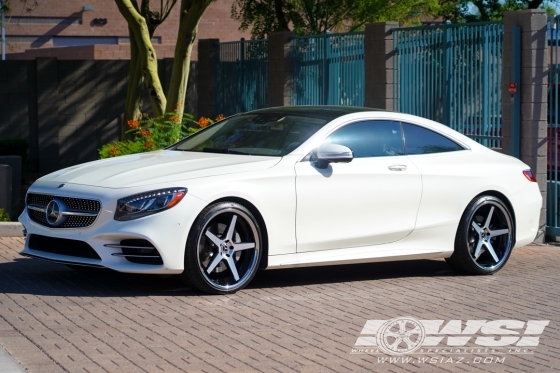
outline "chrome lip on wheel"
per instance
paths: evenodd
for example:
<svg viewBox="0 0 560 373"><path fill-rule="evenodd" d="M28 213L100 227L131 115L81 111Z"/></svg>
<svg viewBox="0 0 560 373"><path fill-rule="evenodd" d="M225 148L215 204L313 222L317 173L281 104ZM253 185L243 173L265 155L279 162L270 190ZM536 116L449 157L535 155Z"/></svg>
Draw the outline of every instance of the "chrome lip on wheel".
<svg viewBox="0 0 560 373"><path fill-rule="evenodd" d="M256 267L259 255L260 245L258 231L251 218L241 211L234 209L226 209L216 213L210 218L202 231L197 244L198 251L197 256L199 270L209 285L221 291L233 291L243 286L250 278Z"/></svg>
<svg viewBox="0 0 560 373"><path fill-rule="evenodd" d="M474 263L479 267L485 270L493 270L501 265L508 257L512 247L513 241L513 232L511 218L509 214L504 207L492 200L486 201L479 205L472 215L470 219L469 231L467 237L469 250Z"/></svg>

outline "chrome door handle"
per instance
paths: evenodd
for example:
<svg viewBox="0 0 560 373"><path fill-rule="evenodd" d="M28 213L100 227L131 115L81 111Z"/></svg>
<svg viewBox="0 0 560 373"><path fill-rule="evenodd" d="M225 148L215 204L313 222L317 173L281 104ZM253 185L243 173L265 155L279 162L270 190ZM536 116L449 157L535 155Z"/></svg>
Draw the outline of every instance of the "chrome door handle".
<svg viewBox="0 0 560 373"><path fill-rule="evenodd" d="M405 165L392 165L387 168L392 171L403 171L407 169L407 166Z"/></svg>

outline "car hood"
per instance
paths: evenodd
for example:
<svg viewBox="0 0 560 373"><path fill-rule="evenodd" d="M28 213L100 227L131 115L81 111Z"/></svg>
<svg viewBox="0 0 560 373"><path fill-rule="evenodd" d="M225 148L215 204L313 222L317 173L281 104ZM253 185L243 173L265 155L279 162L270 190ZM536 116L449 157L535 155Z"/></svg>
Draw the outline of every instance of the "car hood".
<svg viewBox="0 0 560 373"><path fill-rule="evenodd" d="M280 161L281 157L255 156L175 151L169 150L161 150L152 152L112 158L87 163L60 170L45 176L37 181L42 182L50 182L78 184L111 188L118 188L131 187L199 178L227 174L260 170L272 167Z"/></svg>

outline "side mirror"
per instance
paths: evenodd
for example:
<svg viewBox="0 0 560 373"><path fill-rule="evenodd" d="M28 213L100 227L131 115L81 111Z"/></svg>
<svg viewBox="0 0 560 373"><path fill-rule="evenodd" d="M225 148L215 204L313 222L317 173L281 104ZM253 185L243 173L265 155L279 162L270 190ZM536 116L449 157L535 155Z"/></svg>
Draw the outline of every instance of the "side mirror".
<svg viewBox="0 0 560 373"><path fill-rule="evenodd" d="M351 149L347 147L342 145L334 144L327 143L320 146L317 150L316 157L317 161L316 162L315 167L321 169L325 169L331 163L348 163L352 161L354 157L353 153Z"/></svg>

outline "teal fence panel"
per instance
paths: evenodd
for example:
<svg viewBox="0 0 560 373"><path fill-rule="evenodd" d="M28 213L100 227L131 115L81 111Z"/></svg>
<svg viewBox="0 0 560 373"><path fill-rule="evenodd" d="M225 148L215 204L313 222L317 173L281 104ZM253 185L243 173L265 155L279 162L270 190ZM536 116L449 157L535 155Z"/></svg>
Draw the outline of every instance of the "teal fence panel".
<svg viewBox="0 0 560 373"><path fill-rule="evenodd" d="M291 89L291 105L329 105L364 106L364 32L359 32L340 34L326 34L310 36L296 37L291 42L292 67L293 71Z"/></svg>
<svg viewBox="0 0 560 373"><path fill-rule="evenodd" d="M242 39L238 41L221 43L217 44L216 109L216 114L222 114L227 116L242 112L263 108L267 106L268 68L268 40L246 40Z"/></svg>
<svg viewBox="0 0 560 373"><path fill-rule="evenodd" d="M560 88L560 21L556 19L548 25L549 55L549 83L547 99L548 105L547 117L548 121L547 142L548 140L547 157L547 168L548 172L547 191L547 221L546 234L552 236L560 236L560 132L560 102L559 98Z"/></svg>
<svg viewBox="0 0 560 373"><path fill-rule="evenodd" d="M502 43L503 35L501 22L485 22L487 23L453 24L394 29L393 34L395 57L394 81L395 85L394 104L397 111L417 115L440 122L470 137L488 147L501 148L501 97Z"/></svg>

